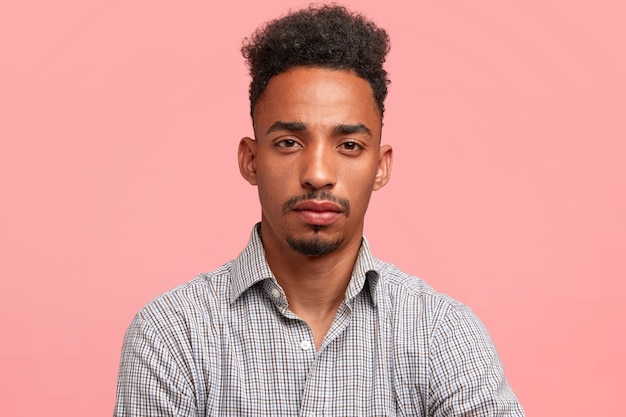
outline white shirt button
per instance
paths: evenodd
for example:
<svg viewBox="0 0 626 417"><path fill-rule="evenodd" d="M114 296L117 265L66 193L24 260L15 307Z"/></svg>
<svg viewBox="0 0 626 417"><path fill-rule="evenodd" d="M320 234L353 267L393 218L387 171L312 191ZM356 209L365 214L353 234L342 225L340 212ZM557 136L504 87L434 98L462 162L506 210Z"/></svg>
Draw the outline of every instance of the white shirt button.
<svg viewBox="0 0 626 417"><path fill-rule="evenodd" d="M274 287L271 291L273 297L275 298L279 298L281 295L281 293L279 289L275 288Z"/></svg>
<svg viewBox="0 0 626 417"><path fill-rule="evenodd" d="M300 344L301 349L305 351L309 350L311 347L312 346L310 341L306 340L303 340Z"/></svg>

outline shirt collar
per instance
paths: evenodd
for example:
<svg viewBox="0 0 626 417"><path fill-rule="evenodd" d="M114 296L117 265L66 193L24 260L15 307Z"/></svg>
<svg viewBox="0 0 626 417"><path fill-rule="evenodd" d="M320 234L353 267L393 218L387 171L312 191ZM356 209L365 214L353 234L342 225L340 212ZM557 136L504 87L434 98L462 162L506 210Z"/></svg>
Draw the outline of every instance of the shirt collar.
<svg viewBox="0 0 626 417"><path fill-rule="evenodd" d="M230 299L231 303L238 299L244 292L257 283L268 279L277 282L266 260L265 254L260 235L260 223L257 223L251 233L248 244L233 263L231 273L231 282ZM375 266L374 259L371 254L367 240L363 237L362 242L352 274L350 282L346 290L345 299L348 304L359 294L367 283L369 288L372 302L376 307L377 299L375 290L379 275Z"/></svg>
<svg viewBox="0 0 626 417"><path fill-rule="evenodd" d="M233 263L231 274L231 282L230 301L233 302L249 288L258 282L268 279L276 281L266 260L265 254L259 233L260 229L260 223L257 223L251 233L248 244Z"/></svg>
<svg viewBox="0 0 626 417"><path fill-rule="evenodd" d="M379 273L375 266L374 259L371 253L367 239L363 235L361 245L352 274L350 282L346 290L345 297L345 301L349 304L363 289L366 283L369 288L372 302L375 307L377 303L376 286L379 279Z"/></svg>

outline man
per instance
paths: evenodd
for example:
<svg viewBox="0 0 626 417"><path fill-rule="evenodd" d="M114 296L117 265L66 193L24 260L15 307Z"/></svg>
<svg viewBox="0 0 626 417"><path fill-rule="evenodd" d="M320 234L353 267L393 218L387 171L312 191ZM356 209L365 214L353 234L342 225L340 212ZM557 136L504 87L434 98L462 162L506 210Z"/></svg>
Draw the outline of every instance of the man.
<svg viewBox="0 0 626 417"><path fill-rule="evenodd" d="M238 258L155 299L139 312L125 336L120 368L115 415L120 416L485 416L522 416L522 410L503 375L500 361L485 328L468 308L446 296L434 292L427 284L372 256L363 234L364 217L372 191L382 188L390 178L392 147L380 143L388 75L382 67L389 48L387 33L364 18L335 5L308 8L269 23L247 40L242 50L251 72L250 101L255 138L242 138L238 150L240 174L258 189L262 221L253 228L248 245Z"/></svg>

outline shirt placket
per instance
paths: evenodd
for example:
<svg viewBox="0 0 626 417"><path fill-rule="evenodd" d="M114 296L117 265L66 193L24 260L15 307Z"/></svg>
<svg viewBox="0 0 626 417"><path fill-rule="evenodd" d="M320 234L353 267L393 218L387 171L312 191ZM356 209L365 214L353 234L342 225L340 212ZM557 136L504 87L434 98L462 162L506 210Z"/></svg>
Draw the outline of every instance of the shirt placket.
<svg viewBox="0 0 626 417"><path fill-rule="evenodd" d="M335 366L334 361L329 358L330 350L325 347L332 344L335 340L346 328L350 319L350 308L344 303L343 303L325 338L319 351L314 352L314 360L305 384L304 388L299 416L304 417L317 417L329 415L335 415L338 410L333 410L332 404L327 402L334 397L334 393L329 391L331 384L326 383L334 376L332 367Z"/></svg>

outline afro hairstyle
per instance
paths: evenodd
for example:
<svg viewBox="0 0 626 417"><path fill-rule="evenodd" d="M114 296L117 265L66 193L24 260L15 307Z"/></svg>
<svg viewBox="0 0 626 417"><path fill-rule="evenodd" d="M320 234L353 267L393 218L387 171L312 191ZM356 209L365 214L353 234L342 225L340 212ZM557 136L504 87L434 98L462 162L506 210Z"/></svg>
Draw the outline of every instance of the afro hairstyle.
<svg viewBox="0 0 626 417"><path fill-rule="evenodd" d="M241 51L248 67L251 78L249 90L250 114L254 114L255 105L272 77L298 66L316 67L352 71L370 84L381 115L384 113L384 101L387 95L387 87L390 82L382 65L390 48L389 38L385 30L378 27L371 21L359 14L349 11L344 6L334 5L311 5L307 8L296 11L262 25L249 37L244 39Z"/></svg>

